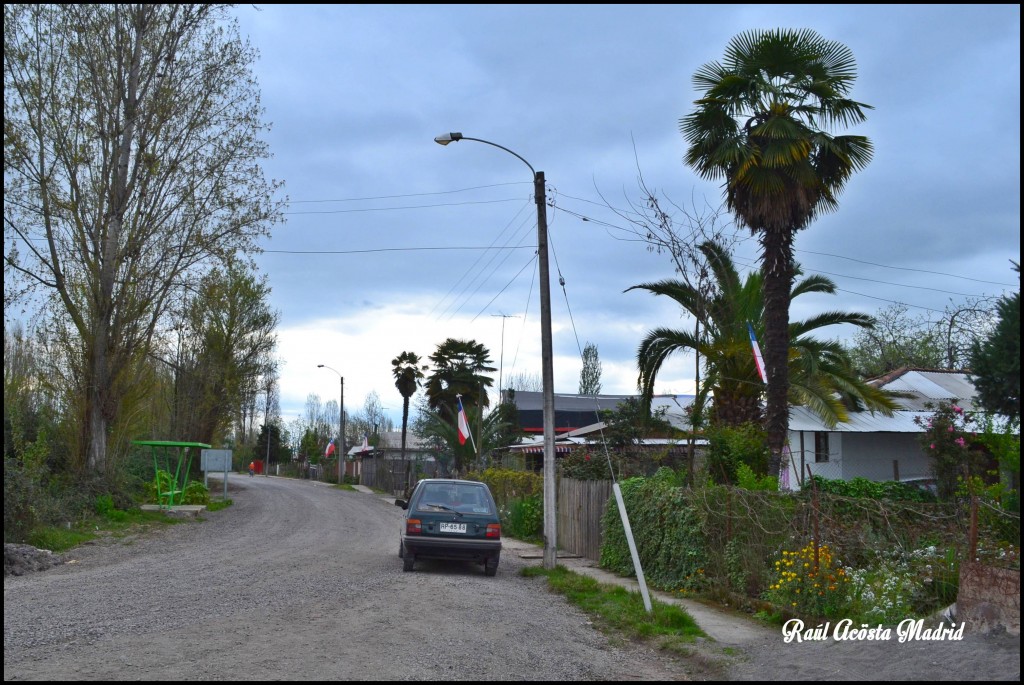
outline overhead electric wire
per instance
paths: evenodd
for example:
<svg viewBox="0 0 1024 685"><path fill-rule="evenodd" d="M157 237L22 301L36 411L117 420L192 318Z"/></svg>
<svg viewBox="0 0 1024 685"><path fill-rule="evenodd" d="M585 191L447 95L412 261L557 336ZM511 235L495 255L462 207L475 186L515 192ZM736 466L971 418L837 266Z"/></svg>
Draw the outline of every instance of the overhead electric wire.
<svg viewBox="0 0 1024 685"><path fill-rule="evenodd" d="M378 196L373 196L354 198L301 200L287 200L285 204L300 204L365 201L387 199L393 199L452 194L482 189L512 185L523 185L529 183L525 181L517 181L515 182L510 182L465 188L453 190L440 191L421 193L413 193Z"/></svg>
<svg viewBox="0 0 1024 685"><path fill-rule="evenodd" d="M522 272L537 258L536 253L506 284L484 307L476 316L474 316L470 323L474 322L509 286L513 282L517 279Z"/></svg>
<svg viewBox="0 0 1024 685"><path fill-rule="evenodd" d="M565 280L560 268L553 239L549 230L548 237L552 252L555 259L556 266L559 276L559 282L562 289L570 319L570 323L573 331L581 361L584 359L583 352L569 302L565 285ZM613 467L607 442L601 422L599 422L599 433L611 479L617 482L617 478ZM596 393L592 394L595 408L595 417L600 417L600 403L598 402Z"/></svg>
<svg viewBox="0 0 1024 685"><path fill-rule="evenodd" d="M263 253L288 254L321 254L325 255L348 254L357 254L383 252L441 251L460 251L471 250L476 251L493 249L493 246L436 246L431 247L387 248L378 248L351 250L266 250L262 250ZM497 249L526 249L533 246L514 246L499 248Z"/></svg>
<svg viewBox="0 0 1024 685"><path fill-rule="evenodd" d="M508 198L504 199L477 201L470 201L450 203L444 203L425 205L417 205L390 207L342 209L334 210L282 212L283 215L337 214L342 213L372 212L379 211L390 211L455 206L486 204L491 204L517 201L521 201L521 198Z"/></svg>
<svg viewBox="0 0 1024 685"><path fill-rule="evenodd" d="M535 267L531 281L530 289L529 289L524 310L523 321L519 342L517 342L516 350L510 371L510 375L513 369L514 370L516 361L518 357L519 347L522 341L528 317L529 305L532 299L532 292L536 281L539 268L539 259L534 262Z"/></svg>
<svg viewBox="0 0 1024 685"><path fill-rule="evenodd" d="M441 303L445 302L459 284L475 267L484 256L480 254L477 258L449 290L442 299L437 302L431 309L430 314L433 314ZM488 249L493 248L495 244L501 236L506 231L525 209L529 206L529 202L525 202L514 217L507 222L504 228L493 239ZM446 308L441 315L448 310Z"/></svg>
<svg viewBox="0 0 1024 685"><path fill-rule="evenodd" d="M484 277L484 270L491 265L498 256L499 252L495 251L490 260L483 267L477 277L478 283L475 289L467 296L463 302L451 315L449 319L453 317L466 306L472 296L476 294L487 281L508 258L513 253L506 251L504 256L498 264ZM523 224L528 230L522 237L529 235L529 225Z"/></svg>
<svg viewBox="0 0 1024 685"><path fill-rule="evenodd" d="M922 286L916 286L840 274L836 274L814 269L812 273L828 274L843 278L849 278L874 282L886 285L935 291L940 293L965 297L987 298L992 296L986 295L967 294ZM589 223L593 223L627 233L636 234L635 230L597 219L560 207L555 208ZM866 295L845 289L836 287L841 291L883 301L933 312L942 312L933 308L901 301ZM989 284L1013 287L1008 284L987 281L937 272L925 272ZM922 270L905 267L898 267L868 262L862 262L871 265L899 270L918 271ZM739 260L735 261L751 268L759 268L758 266ZM646 243L647 241L638 236L632 242ZM615 238L613 239L630 241L629 239ZM833 255L843 259L842 255ZM794 250L800 252L804 250Z"/></svg>
<svg viewBox="0 0 1024 685"><path fill-rule="evenodd" d="M468 301L471 296L476 293L486 280L483 276L487 270L493 263L500 253L500 248L496 248L486 262L480 265L476 273L470 277L458 294L442 312L439 316L445 316L458 301L462 298L462 302L451 316L458 312ZM502 247L508 246L512 241L518 239L518 234L513 233L506 241ZM527 224L530 218L526 217L518 230L523 231L523 226ZM476 283L476 288L468 295L465 293ZM483 259L484 255L480 255L475 264L477 264ZM506 250L505 257L502 262L512 253ZM491 269L490 274L494 274L494 269Z"/></svg>
<svg viewBox="0 0 1024 685"><path fill-rule="evenodd" d="M794 248L794 252L800 252L849 260L872 266L896 270L908 271L938 275L981 283L1006 287L1017 287L1013 284L979 279L970 277L942 272L906 267L895 266L867 261L841 255ZM601 220L561 207L553 207L589 223L593 223L629 233L635 234L635 230ZM901 284L882 281L876 281L883 284L900 285ZM634 242L647 242L641 237L637 237ZM963 295L964 294L950 292L949 294ZM565 195L573 199L578 199L571 196Z"/></svg>

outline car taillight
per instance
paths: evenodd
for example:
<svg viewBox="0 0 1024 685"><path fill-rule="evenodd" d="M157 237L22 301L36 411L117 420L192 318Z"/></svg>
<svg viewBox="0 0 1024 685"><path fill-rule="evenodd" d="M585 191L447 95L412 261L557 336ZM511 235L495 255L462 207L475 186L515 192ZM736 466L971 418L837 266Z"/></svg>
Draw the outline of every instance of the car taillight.
<svg viewBox="0 0 1024 685"><path fill-rule="evenodd" d="M487 525L485 536L487 538L501 538L501 525L496 523L492 523Z"/></svg>
<svg viewBox="0 0 1024 685"><path fill-rule="evenodd" d="M422 534L422 528L421 521L416 519L408 519L406 522L406 534Z"/></svg>

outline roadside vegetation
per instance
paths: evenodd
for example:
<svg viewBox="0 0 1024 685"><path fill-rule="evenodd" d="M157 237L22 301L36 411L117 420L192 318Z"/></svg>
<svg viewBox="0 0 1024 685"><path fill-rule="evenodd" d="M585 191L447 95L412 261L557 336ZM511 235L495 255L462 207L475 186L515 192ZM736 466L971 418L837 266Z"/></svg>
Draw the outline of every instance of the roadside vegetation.
<svg viewBox="0 0 1024 685"><path fill-rule="evenodd" d="M160 511L148 511L137 508L119 509L114 506L112 496L104 495L96 498L94 510L72 522L68 522L64 525L43 525L33 528L27 537L27 543L35 547L61 553L82 544L101 537L123 538L129 535L178 524L185 520L171 517ZM231 504L230 500L215 504L215 509L220 509Z"/></svg>
<svg viewBox="0 0 1024 685"><path fill-rule="evenodd" d="M687 655L695 638L707 637L688 613L681 607L651 599L652 613L647 613L640 593L629 591L621 587L602 584L590 577L575 573L559 565L550 570L537 566L525 567L521 573L527 577L546 577L551 591L565 596L568 601L592 617L596 626L604 632L612 632L638 639L653 641L659 648L682 655Z"/></svg>

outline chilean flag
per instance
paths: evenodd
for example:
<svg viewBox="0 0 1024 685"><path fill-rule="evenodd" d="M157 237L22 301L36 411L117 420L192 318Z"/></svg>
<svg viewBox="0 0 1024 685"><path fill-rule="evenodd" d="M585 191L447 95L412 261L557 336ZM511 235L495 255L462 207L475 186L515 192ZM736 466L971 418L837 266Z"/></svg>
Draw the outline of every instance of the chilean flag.
<svg viewBox="0 0 1024 685"><path fill-rule="evenodd" d="M330 457L335 451L335 442L333 438L332 438L329 443L325 451L325 456Z"/></svg>
<svg viewBox="0 0 1024 685"><path fill-rule="evenodd" d="M458 436L460 445L464 445L470 437L470 433L467 419L461 400L461 396L457 396L458 406Z"/></svg>
<svg viewBox="0 0 1024 685"><path fill-rule="evenodd" d="M767 381L764 362L756 337L754 330L750 322L747 322L748 329L753 351L754 359L759 375L763 383L767 384Z"/></svg>

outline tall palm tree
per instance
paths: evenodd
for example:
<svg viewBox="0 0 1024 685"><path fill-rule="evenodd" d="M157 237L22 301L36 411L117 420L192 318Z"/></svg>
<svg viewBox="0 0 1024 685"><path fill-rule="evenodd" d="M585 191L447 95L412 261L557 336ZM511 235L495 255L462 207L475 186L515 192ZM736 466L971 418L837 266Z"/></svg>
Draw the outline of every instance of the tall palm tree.
<svg viewBox="0 0 1024 685"><path fill-rule="evenodd" d="M489 366L492 361L486 346L473 340L466 341L449 338L439 345L435 353L429 357L435 369L427 378L425 386L428 405L454 427L457 419L457 395L461 395L464 407L468 410L479 405L483 407L489 406L489 399L485 390L493 384L493 379L482 374L497 371L495 367Z"/></svg>
<svg viewBox="0 0 1024 685"><path fill-rule="evenodd" d="M399 356L392 360L393 372L396 387L403 398L402 434L401 441L401 461L405 462L406 441L410 400L420 386L424 377L424 372L428 370L427 366L420 366L420 358L415 353L403 351Z"/></svg>
<svg viewBox="0 0 1024 685"><path fill-rule="evenodd" d="M826 40L810 29L742 32L729 42L722 62L710 62L695 72L693 83L702 94L694 111L680 120L680 129L689 146L685 160L703 179L724 179L726 204L740 222L760 237L765 305L764 355L768 382L766 425L771 453L770 472L777 474L788 425L789 376L788 371L790 290L794 278L793 243L795 233L809 225L820 213L838 209L837 197L854 171L864 168L872 157L872 145L865 136L832 136L826 129L863 122L868 105L847 98L857 74L852 52L840 43Z"/></svg>
<svg viewBox="0 0 1024 685"><path fill-rule="evenodd" d="M762 420L760 399L763 387L754 363L747 325L748 321L760 336L765 315L762 273L750 273L742 281L730 256L721 245L708 241L699 246L711 269L715 285L713 294L709 296L680 280L667 280L634 286L628 290L638 289L670 297L691 315L706 314L704 332L698 339L691 331L658 328L650 331L638 347L639 388L643 397L649 400L653 393L655 379L665 361L677 351L697 350L705 361L706 384L714 395L713 419L728 426ZM874 322L872 317L857 313L830 311L789 325L787 353L790 382L788 403L806 406L830 425L847 420L849 411L865 409L890 414L896 407L892 397L859 379L842 345L835 341L820 340L808 334L823 328L844 323L869 328ZM813 275L795 282L789 299L808 293L835 294L835 285L828 277Z"/></svg>

